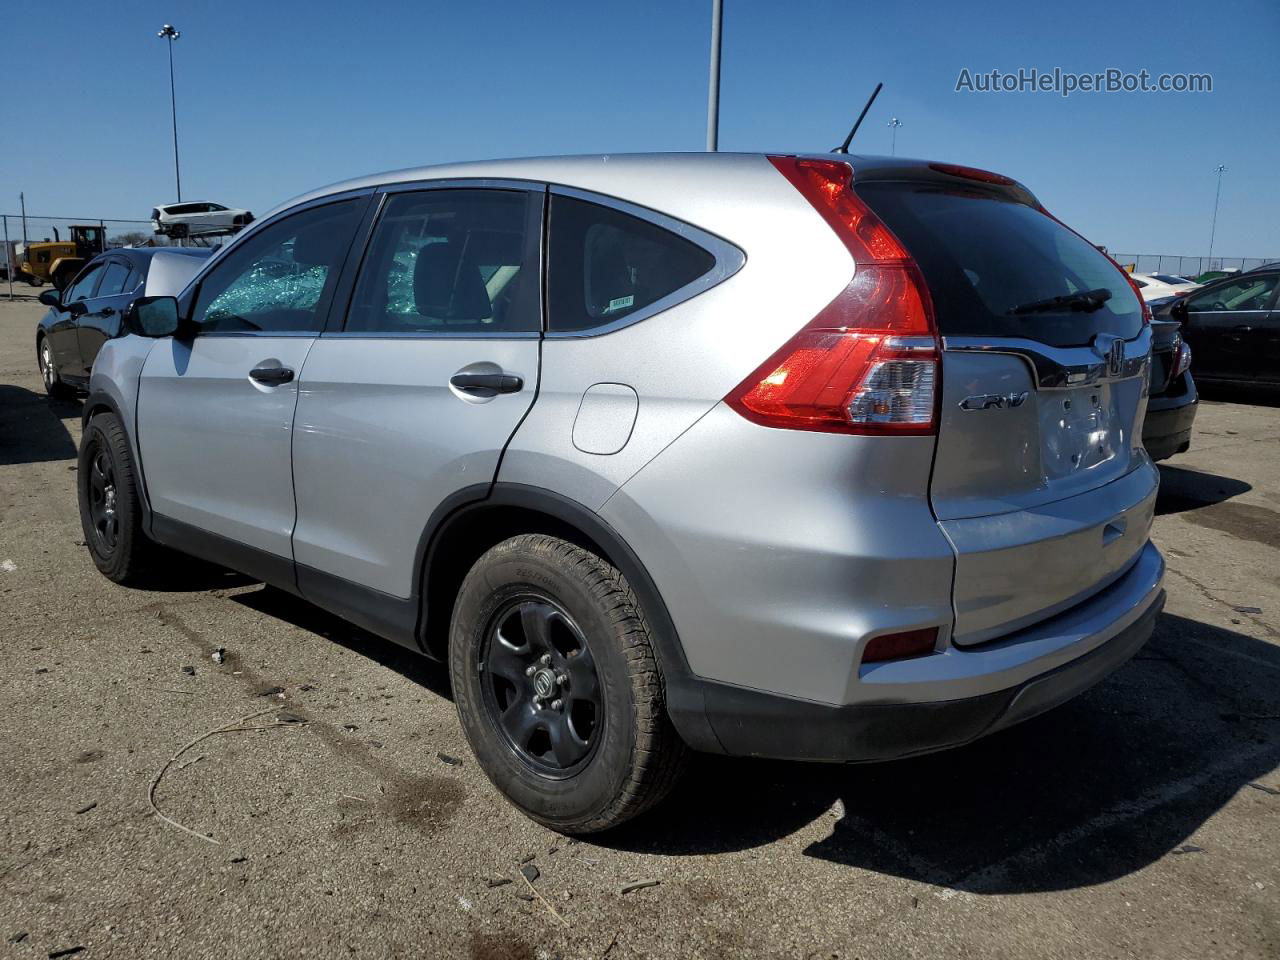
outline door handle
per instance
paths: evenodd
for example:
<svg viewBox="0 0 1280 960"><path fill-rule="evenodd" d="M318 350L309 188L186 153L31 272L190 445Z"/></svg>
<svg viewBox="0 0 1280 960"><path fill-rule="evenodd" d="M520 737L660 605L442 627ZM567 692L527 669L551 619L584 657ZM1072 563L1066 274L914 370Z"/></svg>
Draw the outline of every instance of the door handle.
<svg viewBox="0 0 1280 960"><path fill-rule="evenodd" d="M263 384L275 386L287 383L294 379L294 370L276 364L275 366L259 366L252 369L249 373L249 377L255 381Z"/></svg>
<svg viewBox="0 0 1280 960"><path fill-rule="evenodd" d="M1232 328L1230 339L1234 342L1239 342L1242 338L1242 336L1252 332L1252 327L1247 325L1239 325Z"/></svg>
<svg viewBox="0 0 1280 960"><path fill-rule="evenodd" d="M459 373L450 378L450 384L457 389L469 395L477 397L491 397L500 394L516 393L523 389L524 382L519 376L499 373Z"/></svg>

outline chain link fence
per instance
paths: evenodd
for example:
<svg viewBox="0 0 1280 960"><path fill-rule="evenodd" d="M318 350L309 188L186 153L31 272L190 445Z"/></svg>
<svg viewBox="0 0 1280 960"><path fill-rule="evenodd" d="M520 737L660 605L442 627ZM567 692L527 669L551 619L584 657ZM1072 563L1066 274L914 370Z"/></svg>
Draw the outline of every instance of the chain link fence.
<svg viewBox="0 0 1280 960"><path fill-rule="evenodd" d="M1280 261L1280 257L1202 257L1173 255L1119 253L1110 255L1123 267L1131 266L1134 273L1166 273L1193 279L1208 271L1235 270L1246 271L1267 263Z"/></svg>
<svg viewBox="0 0 1280 960"><path fill-rule="evenodd" d="M48 273L59 257L90 257L104 250L128 246L214 246L226 241L228 237L199 237L179 240L155 234L151 220L86 217L59 217L38 215L0 214L0 294L7 293L8 299L30 299L38 296L40 289L53 283ZM47 244L71 244L78 248L45 246ZM31 270L23 268L25 262Z"/></svg>

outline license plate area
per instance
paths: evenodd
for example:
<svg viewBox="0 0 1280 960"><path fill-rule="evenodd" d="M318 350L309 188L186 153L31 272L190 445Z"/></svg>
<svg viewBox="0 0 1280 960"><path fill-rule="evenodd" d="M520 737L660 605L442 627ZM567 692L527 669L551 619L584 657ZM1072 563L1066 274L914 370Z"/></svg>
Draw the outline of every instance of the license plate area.
<svg viewBox="0 0 1280 960"><path fill-rule="evenodd" d="M1125 444L1123 422L1117 410L1112 383L1103 382L1083 387L1041 391L1039 398L1041 453L1041 466L1045 479L1050 482L1094 470L1115 459Z"/></svg>

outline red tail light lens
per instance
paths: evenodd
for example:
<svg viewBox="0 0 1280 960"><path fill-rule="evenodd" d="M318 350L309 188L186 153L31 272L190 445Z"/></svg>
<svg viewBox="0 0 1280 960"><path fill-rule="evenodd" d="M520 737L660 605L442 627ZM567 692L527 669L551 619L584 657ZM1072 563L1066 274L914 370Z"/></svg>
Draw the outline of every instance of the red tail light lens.
<svg viewBox="0 0 1280 960"><path fill-rule="evenodd" d="M851 189L852 171L846 162L773 156L771 162L819 212L844 243L855 261L855 274L845 289L794 337L748 377L725 400L748 420L771 427L865 434L929 434L935 432L938 385L938 345L931 301L919 270L901 243Z"/></svg>
<svg viewBox="0 0 1280 960"><path fill-rule="evenodd" d="M868 641L862 656L863 663L902 659L927 655L935 651L937 640L937 627L878 636Z"/></svg>

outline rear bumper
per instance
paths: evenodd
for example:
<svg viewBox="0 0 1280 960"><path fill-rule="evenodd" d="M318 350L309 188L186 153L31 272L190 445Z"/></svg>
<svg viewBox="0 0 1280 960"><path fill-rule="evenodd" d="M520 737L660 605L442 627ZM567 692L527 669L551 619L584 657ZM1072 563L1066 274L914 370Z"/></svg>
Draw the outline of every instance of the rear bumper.
<svg viewBox="0 0 1280 960"><path fill-rule="evenodd" d="M879 665L862 676L860 703L832 706L709 681L697 681L697 697L686 687L672 706L673 720L694 748L732 755L827 761L873 761L894 759L962 745L1053 708L1088 689L1129 660L1149 638L1164 602L1162 557L1149 543L1127 575L1085 602L1046 621L977 647L949 649L926 657ZM695 707L701 716L688 715Z"/></svg>
<svg viewBox="0 0 1280 960"><path fill-rule="evenodd" d="M1152 460L1163 460L1189 449L1192 429L1198 406L1198 395L1190 375L1184 373L1185 387L1176 395L1164 395L1152 396L1149 400L1143 431L1143 444Z"/></svg>

